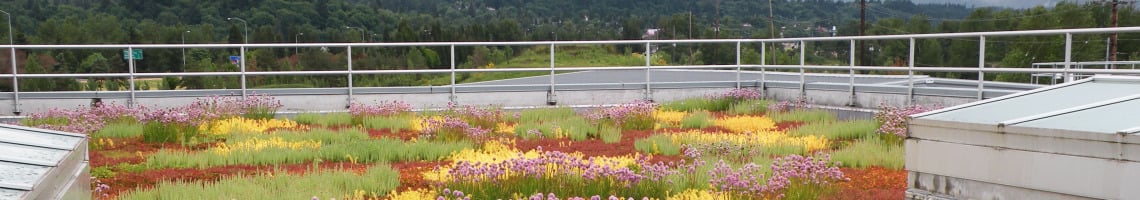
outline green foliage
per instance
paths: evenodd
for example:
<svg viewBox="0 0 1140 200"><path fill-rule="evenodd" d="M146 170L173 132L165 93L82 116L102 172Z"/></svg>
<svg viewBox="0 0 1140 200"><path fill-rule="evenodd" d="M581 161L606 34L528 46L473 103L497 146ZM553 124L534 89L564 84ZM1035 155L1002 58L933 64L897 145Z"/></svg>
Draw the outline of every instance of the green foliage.
<svg viewBox="0 0 1140 200"><path fill-rule="evenodd" d="M339 112L337 113L301 113L296 116L294 120L299 123L304 124L326 126L337 126L350 125L352 120L352 116L348 113Z"/></svg>
<svg viewBox="0 0 1140 200"><path fill-rule="evenodd" d="M557 108L552 108L530 109L524 110L520 112L518 122L536 122L551 121L562 120L572 118L580 118L576 112L572 108L564 107Z"/></svg>
<svg viewBox="0 0 1140 200"><path fill-rule="evenodd" d="M599 131L596 126L592 125L585 119L576 115L572 115L559 119L549 119L540 121L522 120L525 121L515 127L515 134L525 139L532 139L538 137L530 130L535 130L539 132L541 137L552 138L560 138L567 137L576 141L586 140L590 137L599 137Z"/></svg>
<svg viewBox="0 0 1140 200"><path fill-rule="evenodd" d="M183 83L183 79L179 77L164 77L160 80L162 80L162 84L161 85L160 90L174 90L179 88L182 87Z"/></svg>
<svg viewBox="0 0 1140 200"><path fill-rule="evenodd" d="M161 150L149 156L145 164L151 169L174 168L201 168L226 165L260 165L293 164L316 160L335 162L342 161L373 162L415 161L426 160L430 161L442 159L453 152L472 147L472 142L438 142L422 140L414 142L405 142L394 139L370 139L367 134L359 130L347 130L335 131L320 129L308 131L281 131L272 135L254 134L240 134L232 136L226 140L226 146L234 148L244 142L259 140L264 141L278 137L285 142L317 141L321 143L321 147L314 149L271 146L256 150L235 150L223 152L212 150L200 152L190 152L167 150Z"/></svg>
<svg viewBox="0 0 1140 200"><path fill-rule="evenodd" d="M27 91L31 92L38 91L72 91L80 89L78 83L75 79L61 78L27 78L25 79L21 79L20 84L20 91ZM21 73L34 74L38 74L49 73L50 71L40 64L38 55L34 54L29 54L25 64L25 71Z"/></svg>
<svg viewBox="0 0 1140 200"><path fill-rule="evenodd" d="M262 175L229 177L212 183L194 182L161 182L153 188L140 190L123 195L121 199L236 199L249 198L251 194L255 194L257 198L274 199L309 199L313 197L350 199L359 197L351 196L361 192L368 196L383 196L392 191L400 184L398 171L385 164L380 164L369 168L364 174L356 174L355 172L334 170L316 171L298 175L281 170Z"/></svg>
<svg viewBox="0 0 1140 200"><path fill-rule="evenodd" d="M529 132L533 130L540 132L542 137L552 138L565 137L578 141L590 138L597 138L610 143L620 141L622 129L607 123L593 124L570 108L549 108L547 109L532 109L522 111L519 115L519 123L515 129L515 134L524 138L533 138L536 136ZM652 118L635 117L635 118L626 122L622 127L628 130L641 130L650 128L653 122Z"/></svg>
<svg viewBox="0 0 1140 200"><path fill-rule="evenodd" d="M877 136L872 136L861 139L831 154L833 161L841 162L844 167L852 167L863 168L873 166L879 166L892 169L903 169L905 162L905 151L901 145L893 144L883 140Z"/></svg>
<svg viewBox="0 0 1140 200"><path fill-rule="evenodd" d="M283 84L275 84L261 85L253 87L251 88L256 89L265 89L286 88L316 88L317 86L313 84L309 83L287 83Z"/></svg>
<svg viewBox="0 0 1140 200"><path fill-rule="evenodd" d="M41 118L27 118L21 119L20 124L24 126L34 127L42 125L51 125L64 126L71 122L69 119L62 117L45 117Z"/></svg>
<svg viewBox="0 0 1140 200"><path fill-rule="evenodd" d="M137 137L143 135L144 131L144 125L140 124L136 122L128 122L126 123L120 122L109 124L95 132L91 134L91 137L96 138L124 138Z"/></svg>
<svg viewBox="0 0 1140 200"><path fill-rule="evenodd" d="M114 166L115 171L122 172L132 173L136 173L141 172L147 170L146 166L141 164L120 163Z"/></svg>
<svg viewBox="0 0 1140 200"><path fill-rule="evenodd" d="M716 99L716 100L705 98L691 98L689 99L680 100L678 101L674 101L662 104L661 107L664 110L682 111L689 112L701 110L716 111L723 111L728 109L732 104L732 102L726 99Z"/></svg>
<svg viewBox="0 0 1140 200"><path fill-rule="evenodd" d="M703 162L704 164L696 166L692 171L682 168L681 173L669 175L665 178L666 182L672 182L670 191L683 191L687 189L711 189L709 183L710 177L708 172L714 168L714 164L722 160L723 157L706 155L694 160L694 162ZM739 169L746 164L753 163L762 166L770 166L772 162L768 155L750 155L744 160L739 160L735 161L725 160L728 165L735 169ZM760 167L759 172L767 175L771 175L771 167Z"/></svg>
<svg viewBox="0 0 1140 200"><path fill-rule="evenodd" d="M873 120L852 120L848 121L837 121L810 123L804 124L787 132L790 134L797 136L815 135L824 137L832 140L851 139L856 139L874 135L879 126L879 124Z"/></svg>
<svg viewBox="0 0 1140 200"><path fill-rule="evenodd" d="M656 121L652 116L643 116L635 115L627 117L625 121L621 125L620 130L650 130L654 128Z"/></svg>
<svg viewBox="0 0 1140 200"><path fill-rule="evenodd" d="M693 128L700 129L712 126L714 125L714 120L710 113L706 111L698 111L690 114L682 119L681 124L681 128Z"/></svg>
<svg viewBox="0 0 1140 200"><path fill-rule="evenodd" d="M143 126L143 141L150 143L165 143L176 142L185 144L186 143L191 141L189 140L197 135L197 127L172 123L166 123L154 121L152 122L146 122Z"/></svg>
<svg viewBox="0 0 1140 200"><path fill-rule="evenodd" d="M556 177L544 178L522 177L500 181L495 184L488 184L484 182L469 183L465 182L446 184L447 189L462 191L467 195L471 195L471 199L497 199L507 197L517 197L521 199L529 194L557 192L558 195L567 197L576 196L608 195L659 198L664 198L671 186L664 181L655 182L651 181L643 181L638 184L627 186L620 182L606 179L592 180L587 180L579 176L560 175Z"/></svg>
<svg viewBox="0 0 1140 200"><path fill-rule="evenodd" d="M92 177L100 178L101 179L105 179L114 177L117 174L109 168L107 167L93 167L95 168L91 168L90 173Z"/></svg>
<svg viewBox="0 0 1140 200"><path fill-rule="evenodd" d="M784 192L784 199L819 199L823 197L834 193L839 191L836 186L814 184L794 183L788 186Z"/></svg>
<svg viewBox="0 0 1140 200"><path fill-rule="evenodd" d="M826 110L812 109L808 110L800 109L796 109L789 112L783 112L769 113L768 117L770 117L773 121L778 122L793 122L814 123L834 121L836 120L836 116L832 113Z"/></svg>
<svg viewBox="0 0 1140 200"><path fill-rule="evenodd" d="M372 117L367 117L363 119L362 124L363 127L371 129L388 129L394 132L399 132L402 130L407 130L411 129L413 120L417 120L413 116L409 115L398 115L396 116Z"/></svg>
<svg viewBox="0 0 1140 200"><path fill-rule="evenodd" d="M665 135L654 135L647 138L640 139L634 142L634 146L638 151L647 153L652 154L667 155L671 156L680 154L681 146L673 143L669 137Z"/></svg>
<svg viewBox="0 0 1140 200"><path fill-rule="evenodd" d="M620 142L622 136L621 132L623 129L616 127L604 125L599 128L599 136L602 141L607 144Z"/></svg>
<svg viewBox="0 0 1140 200"><path fill-rule="evenodd" d="M738 115L754 115L766 113L769 105L774 102L770 100L754 99L755 100L746 100L733 105L731 107L728 111L729 114Z"/></svg>

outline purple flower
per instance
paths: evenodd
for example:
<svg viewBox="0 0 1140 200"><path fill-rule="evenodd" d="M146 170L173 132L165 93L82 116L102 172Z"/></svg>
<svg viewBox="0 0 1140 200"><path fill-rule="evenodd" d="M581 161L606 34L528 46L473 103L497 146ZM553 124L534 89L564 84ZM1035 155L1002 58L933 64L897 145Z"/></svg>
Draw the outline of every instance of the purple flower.
<svg viewBox="0 0 1140 200"><path fill-rule="evenodd" d="M907 123L910 115L921 113L937 109L937 106L928 108L921 105L916 105L901 107L886 106L885 104L879 107L881 111L875 114L875 119L882 124L876 133L884 134L888 134L902 137L906 137L908 132Z"/></svg>

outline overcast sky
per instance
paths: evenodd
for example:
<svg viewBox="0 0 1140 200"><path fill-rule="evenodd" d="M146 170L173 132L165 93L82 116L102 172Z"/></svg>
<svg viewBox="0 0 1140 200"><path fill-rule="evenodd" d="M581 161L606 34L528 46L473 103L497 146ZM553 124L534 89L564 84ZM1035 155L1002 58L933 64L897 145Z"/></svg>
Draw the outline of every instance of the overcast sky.
<svg viewBox="0 0 1140 200"><path fill-rule="evenodd" d="M964 4L979 7L987 7L992 6L996 7L1027 8L1042 5L1049 7L1064 0L911 0L916 3L947 3ZM1071 2L1075 1L1078 2L1097 1L1095 0L1068 0Z"/></svg>

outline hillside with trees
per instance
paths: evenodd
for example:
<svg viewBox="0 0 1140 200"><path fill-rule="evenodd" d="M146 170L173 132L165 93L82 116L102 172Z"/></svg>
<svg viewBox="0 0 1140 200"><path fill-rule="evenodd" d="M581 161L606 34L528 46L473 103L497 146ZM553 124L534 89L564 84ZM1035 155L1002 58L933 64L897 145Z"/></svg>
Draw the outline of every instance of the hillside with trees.
<svg viewBox="0 0 1140 200"><path fill-rule="evenodd" d="M151 1L131 0L15 0L1 3L0 8L12 13L16 44L128 44L227 43L293 43L486 41L567 40L605 40L640 39L646 29L660 29L657 39L807 37L858 34L859 6L855 3L829 0L777 0L772 2L774 27L769 26L768 1L730 0L703 0L695 1L661 0L604 1L600 0L422 0L414 1L312 0ZM1021 10L964 7L959 5L920 5L898 0L878 0L869 2L867 34L894 34L1102 27L1108 26L1108 12L1104 5L1062 3L1052 8L1041 7ZM23 73L114 73L127 71L121 50L27 50L17 56ZM338 70L346 68L347 56L345 48L262 48L249 50L246 56L248 71L321 70ZM237 66L229 63L228 57L237 54L235 49L172 49L146 49L146 58L137 62L138 72L237 71ZM353 64L357 70L416 69L448 68L452 59L445 47L418 47L414 48L362 48L353 50ZM987 60L1001 66L1024 67L1033 62L1058 61L1063 44L1053 36L1037 38L995 38L990 40ZM977 42L970 39L932 39L919 42L918 66L977 66ZM728 45L682 45L675 47L663 47L658 54L669 64L735 64L734 46ZM486 67L490 64L503 63L534 49L523 47L460 47L455 59L462 68ZM123 88L121 79L92 79L82 83L64 79L39 79L21 83L21 91L66 90L101 88ZM286 76L282 77L257 77L249 81L256 87L337 87L345 84L345 77ZM410 75L366 76L355 78L358 86L430 85L436 75L414 74ZM846 43L808 44L809 62L817 64L837 64L846 62ZM165 88L236 88L236 78L204 77L171 78L163 80ZM900 41L881 41L869 45L877 48L869 65L898 65L906 56L906 44ZM1087 35L1076 37L1075 60L1097 60L1104 55L1104 36ZM1138 51L1135 35L1122 35L1121 46L1122 60ZM791 63L797 51L782 52L770 46L769 63ZM644 51L636 45L610 48L611 54L629 54ZM759 45L753 45L745 51L748 63L758 63ZM1140 19L1136 10L1123 9L1121 19ZM969 78L970 74L944 73L937 76ZM1139 26L1135 20L1122 20L1121 26ZM1020 80L1025 77L1010 76L997 79ZM0 90L11 91L10 85L0 84Z"/></svg>

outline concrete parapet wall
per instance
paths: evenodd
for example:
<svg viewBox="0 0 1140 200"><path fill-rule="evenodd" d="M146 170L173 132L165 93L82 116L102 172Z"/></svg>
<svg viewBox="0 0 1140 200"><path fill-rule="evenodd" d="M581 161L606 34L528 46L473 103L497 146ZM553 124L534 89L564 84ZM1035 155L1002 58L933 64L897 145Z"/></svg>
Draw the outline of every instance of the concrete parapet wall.
<svg viewBox="0 0 1140 200"><path fill-rule="evenodd" d="M932 140L921 138L911 138L906 141L906 168L911 173L908 181L911 189L923 190L931 193L948 195L960 199L1128 199L1140 196L1140 167L1140 163L1099 157L1071 155L1044 152L1034 149L1048 149L1061 146L1069 139L1057 138L1038 140L1032 149L1016 149L1001 145L974 144L963 142ZM996 139L995 143L1021 143L1017 141Z"/></svg>
<svg viewBox="0 0 1140 200"><path fill-rule="evenodd" d="M798 88L776 87L769 87L763 91L766 98L777 100L797 100L803 94L814 105L861 108L876 108L882 105L906 106L911 100L905 92L901 94L874 90L856 90L853 102L849 91L835 90L831 88L809 88L802 94ZM333 89L304 89L296 91L275 91L266 92L281 100L284 106L280 111L287 112L338 111L345 110L349 103L348 95L337 92ZM548 91L524 91L502 90L501 91L459 92L454 95L457 103L475 105L493 105L513 107L546 106L548 102ZM645 89L613 89L573 90L565 88L554 93L553 100L559 105L582 106L617 104L645 98ZM22 114L45 112L52 108L68 109L92 104L96 99L106 103L127 104L129 97L121 95L106 95L100 98L84 96L50 96L42 95L42 97L26 98L20 100ZM419 108L442 108L451 100L451 94L442 89L427 93L399 93L369 92L363 89L352 97L354 102L367 104L395 100L405 101ZM159 108L165 108L189 104L202 95L221 94L226 91L187 91L194 94L176 95L168 90L151 94L140 94L136 99L138 105ZM678 88L653 88L651 98L659 103L720 93L732 88L709 87ZM957 96L916 94L912 97L915 103L926 105L951 106L974 101L976 98ZM0 106L0 115L12 115L14 109L10 106ZM0 100L0 105L12 105L12 100ZM760 91L758 87L745 87Z"/></svg>

